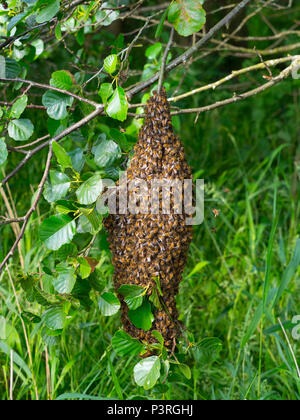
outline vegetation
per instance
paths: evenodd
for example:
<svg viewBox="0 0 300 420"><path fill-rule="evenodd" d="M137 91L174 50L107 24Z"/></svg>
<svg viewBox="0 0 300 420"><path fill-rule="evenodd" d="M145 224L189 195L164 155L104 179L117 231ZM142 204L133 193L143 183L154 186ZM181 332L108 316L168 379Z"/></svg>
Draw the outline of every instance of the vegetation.
<svg viewBox="0 0 300 420"><path fill-rule="evenodd" d="M0 2L0 285L0 400L77 399L296 400L300 399L299 340L300 299L299 178L300 174L299 115L300 57L297 53L299 33L300 9L292 0L244 0L233 6L231 1L175 0L171 2L117 0L103 1L12 0ZM187 328L174 353L165 348L161 335L156 334L155 355L141 359L138 355L149 350L147 345L131 338L121 329L119 303L113 288L113 268L102 216L97 212L96 203L103 190L102 179L109 178L116 180L127 164L143 121L144 105L151 94L163 81L172 107L173 125L183 143L195 179L204 178L206 183L205 222L196 228L177 302L181 320ZM143 291L123 290L124 295L147 326L152 315L148 305L143 305Z"/></svg>

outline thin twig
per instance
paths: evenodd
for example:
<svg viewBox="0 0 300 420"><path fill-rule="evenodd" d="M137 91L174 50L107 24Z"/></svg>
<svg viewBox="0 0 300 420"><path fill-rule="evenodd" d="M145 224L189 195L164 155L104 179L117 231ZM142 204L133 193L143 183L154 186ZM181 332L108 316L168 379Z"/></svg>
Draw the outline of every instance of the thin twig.
<svg viewBox="0 0 300 420"><path fill-rule="evenodd" d="M229 81L246 73L256 70L264 69L266 66L270 67L274 67L280 64L284 63L288 61L292 61L298 58L298 56L291 56L289 57L285 57L277 59L270 60L266 62L261 63L234 71L230 74L223 78L215 82L198 88L180 95L173 97L169 98L169 102L175 102L188 97L210 89L214 90L221 85Z"/></svg>
<svg viewBox="0 0 300 420"><path fill-rule="evenodd" d="M204 36L193 46L166 66L166 72L169 72L181 64L186 63L188 59L204 45L209 41L226 25L244 8L252 1L250 0L243 0L230 12L222 19ZM153 77L131 89L127 92L127 96L131 97L147 88L155 83L159 78L159 73L153 76Z"/></svg>
<svg viewBox="0 0 300 420"><path fill-rule="evenodd" d="M88 103L90 105L94 107L96 107L100 105L95 102L88 99L82 97L66 90L61 89L48 85L35 82L18 78L0 78L0 81L13 82L28 84L34 87L41 89L50 90L58 92L62 94L70 96L82 102Z"/></svg>
<svg viewBox="0 0 300 420"><path fill-rule="evenodd" d="M47 147L50 143L54 141L58 142L59 141L68 135L85 125L90 121L97 117L102 113L104 109L104 105L98 105L96 109L91 113L82 119L66 129L62 132L51 139L41 144L34 149L30 150L25 157L10 174L9 174L0 182L0 186L4 185L22 169L32 157L40 151Z"/></svg>
<svg viewBox="0 0 300 420"><path fill-rule="evenodd" d="M171 112L171 116L186 114L191 114L195 113L199 114L201 113L210 111L224 106L244 100L248 98L256 95L274 86L282 81L291 75L294 71L299 69L300 61L300 55L298 58L294 60L292 64L281 72L278 76L275 77L267 83L261 86L245 93L236 94L231 98L221 101L215 103L204 107L187 109L181 109L177 111ZM143 118L146 116L143 114L137 114L129 113L128 115L132 116L136 118Z"/></svg>
<svg viewBox="0 0 300 420"><path fill-rule="evenodd" d="M31 207L26 214L24 222L19 235L16 240L11 249L2 262L0 266L0 275L6 264L13 255L17 247L24 235L31 216L36 209L42 194L44 186L48 177L51 165L51 160L53 153L52 147L52 143L50 143L48 155L45 170L43 176L39 185L35 199Z"/></svg>
<svg viewBox="0 0 300 420"><path fill-rule="evenodd" d="M169 40L163 56L162 61L159 79L158 89L158 93L160 94L163 83L164 75L169 52L173 41L174 35L174 27L172 27Z"/></svg>

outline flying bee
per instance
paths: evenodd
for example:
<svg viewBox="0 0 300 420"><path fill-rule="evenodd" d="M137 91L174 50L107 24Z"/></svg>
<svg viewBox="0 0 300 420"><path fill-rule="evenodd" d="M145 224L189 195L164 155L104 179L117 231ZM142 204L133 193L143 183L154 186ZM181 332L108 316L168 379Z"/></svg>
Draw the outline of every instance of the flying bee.
<svg viewBox="0 0 300 420"><path fill-rule="evenodd" d="M213 210L212 208L212 211L214 215L215 219L216 218L220 215L220 211L214 208Z"/></svg>

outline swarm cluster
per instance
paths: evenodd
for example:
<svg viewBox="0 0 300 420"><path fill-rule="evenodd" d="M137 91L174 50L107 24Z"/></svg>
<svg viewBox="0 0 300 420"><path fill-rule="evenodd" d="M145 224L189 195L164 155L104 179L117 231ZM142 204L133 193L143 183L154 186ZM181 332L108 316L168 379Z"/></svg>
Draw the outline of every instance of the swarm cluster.
<svg viewBox="0 0 300 420"><path fill-rule="evenodd" d="M153 311L155 319L152 326L152 330L158 330L163 336L167 347L173 346L179 333L178 326L178 315L175 299L186 263L188 250L192 237L192 228L186 225L186 214L176 214L172 200L171 205L171 214L163 214L161 205L158 214L140 214L110 215L105 222L105 226L108 232L115 269L114 282L116 292L122 284L134 284L147 287L149 296L153 291L153 287L157 287L155 278L159 277L162 294L163 305ZM171 120L170 110L165 91L160 94L156 93L147 102L145 122L139 133L139 139L135 147L135 152L127 172L127 182L136 179L146 180L150 192L152 179L192 179L191 171L186 161L184 147L174 133ZM155 341L150 331L145 331L135 328L128 316L128 307L119 295L122 305L122 321L125 331L134 337L151 343Z"/></svg>

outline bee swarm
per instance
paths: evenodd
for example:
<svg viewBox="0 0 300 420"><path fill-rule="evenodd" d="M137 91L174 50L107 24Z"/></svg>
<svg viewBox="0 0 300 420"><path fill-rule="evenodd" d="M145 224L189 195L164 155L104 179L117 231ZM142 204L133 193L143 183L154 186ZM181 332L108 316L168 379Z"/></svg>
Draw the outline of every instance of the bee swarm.
<svg viewBox="0 0 300 420"><path fill-rule="evenodd" d="M180 332L178 328L178 313L175 300L186 263L188 250L192 237L192 227L186 225L186 214L175 214L174 203L171 201L171 214L163 214L161 204L157 214L138 214L110 215L105 221L105 226L109 234L109 240L115 268L114 281L116 293L123 284L137 285L148 288L146 293L150 296L156 286L156 279L159 278L163 304L160 308L156 307L153 312L155 319L149 332L137 328L133 325L128 316L128 307L120 295L122 315L122 321L125 331L135 338L152 343L156 341L151 332L153 330L159 331L163 336L167 347L172 348L176 342L176 338ZM139 133L139 139L135 147L135 152L127 172L127 183L136 179L146 180L150 192L152 179L175 179L181 181L192 178L191 171L186 161L184 147L173 131L169 105L165 91L160 94L156 93L147 102L145 122Z"/></svg>

